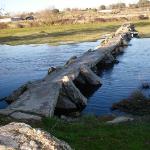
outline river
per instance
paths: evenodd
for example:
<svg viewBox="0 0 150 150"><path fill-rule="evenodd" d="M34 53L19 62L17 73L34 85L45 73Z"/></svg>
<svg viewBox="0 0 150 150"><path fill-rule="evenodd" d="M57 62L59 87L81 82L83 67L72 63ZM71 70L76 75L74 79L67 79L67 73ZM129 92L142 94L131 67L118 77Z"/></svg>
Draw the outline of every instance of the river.
<svg viewBox="0 0 150 150"><path fill-rule="evenodd" d="M43 78L47 73L49 67L54 66L60 66L65 64L65 63L70 57L75 56L79 56L89 49L93 48L99 45L100 41L96 41L94 42L86 42L74 44L65 44L57 46L51 46L46 44L32 45L22 45L14 46L4 45L0 45L0 99L7 96L13 92L16 89L25 83L29 81L31 81ZM7 106L7 102L1 101L0 104L0 108L4 108Z"/></svg>
<svg viewBox="0 0 150 150"><path fill-rule="evenodd" d="M7 96L14 90L20 86L28 81L39 79L43 78L47 73L48 68L51 66L59 66L64 64L70 57L75 55L79 56L89 49L91 49L99 45L100 41L94 42L86 42L75 44L71 44L55 46L50 46L46 44L42 45L22 45L16 46L0 45L0 98ZM150 39L146 38L144 39L132 39L130 43L132 45L124 49L125 53L117 57L119 64L115 64L112 68L106 69L101 72L100 77L103 83L103 85L89 97L87 107L83 110L83 114L93 114L97 115L112 114L111 107L114 102L117 102L127 97L134 91L140 88L141 84L144 82L150 82L150 43L149 45ZM3 100L0 104L0 108L4 108L8 105ZM148 89L147 91L143 91L148 95L150 92Z"/></svg>

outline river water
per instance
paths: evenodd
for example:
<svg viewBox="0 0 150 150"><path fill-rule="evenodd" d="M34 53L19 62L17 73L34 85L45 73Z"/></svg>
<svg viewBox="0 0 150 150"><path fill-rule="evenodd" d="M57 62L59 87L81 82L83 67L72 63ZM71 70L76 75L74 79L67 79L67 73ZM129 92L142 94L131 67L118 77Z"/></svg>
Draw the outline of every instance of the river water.
<svg viewBox="0 0 150 150"><path fill-rule="evenodd" d="M49 67L54 66L59 66L64 65L65 62L71 57L75 55L75 56L79 56L89 49L91 49L99 45L100 41L95 41L97 42L85 42L76 44L72 44L56 46L51 46L46 44L34 45L22 45L14 46L4 45L0 45L0 99L7 96L16 89L25 83L29 81L30 81L43 78L47 73ZM6 102L2 101L1 103L0 101L0 108L3 108L7 106Z"/></svg>
<svg viewBox="0 0 150 150"><path fill-rule="evenodd" d="M16 46L0 45L0 98L7 96L14 90L20 86L28 81L39 79L44 77L47 73L48 68L51 66L56 66L63 65L70 57L75 55L79 56L83 53L89 49L96 47L100 42L96 41L97 42L85 42L77 44L72 44L56 46L42 45L22 45ZM92 95L89 98L87 107L83 111L84 114L94 114L98 115L111 114L113 113L110 108L113 103L125 98L131 93L139 88L143 82L150 82L150 39L133 39L130 43L132 46L125 48L125 52L117 58L120 62L119 64L116 64L111 68L104 70L100 75L103 85ZM4 102L0 102L0 108L4 108L7 104L3 101ZM146 92L148 95L150 91L147 90Z"/></svg>
<svg viewBox="0 0 150 150"><path fill-rule="evenodd" d="M110 108L111 108L112 104L121 100L128 97L133 91L140 90L141 88L142 83L150 83L150 39L146 38L148 39L132 39L130 43L132 45L124 49L124 51L125 51L123 55L120 55L117 59L119 60L119 64L114 65L112 68L104 70L100 75L101 78L103 82L103 86L100 88L89 98L88 105L83 112L84 113L94 114L99 115L109 114L116 113L118 114L118 112L112 112ZM150 90L146 90L144 91L143 91L146 95L150 94Z"/></svg>

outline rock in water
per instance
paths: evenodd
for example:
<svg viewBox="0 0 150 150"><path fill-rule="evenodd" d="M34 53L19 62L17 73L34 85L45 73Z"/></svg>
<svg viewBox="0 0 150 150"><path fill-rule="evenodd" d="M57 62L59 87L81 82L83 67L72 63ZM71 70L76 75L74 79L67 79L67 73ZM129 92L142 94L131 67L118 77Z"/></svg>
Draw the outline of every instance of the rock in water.
<svg viewBox="0 0 150 150"><path fill-rule="evenodd" d="M77 58L77 56L73 56L66 62L65 66L67 66L75 62Z"/></svg>
<svg viewBox="0 0 150 150"><path fill-rule="evenodd" d="M48 133L45 132L39 129L35 129L28 125L24 123L16 123L14 122L7 125L0 127L0 150L39 150L71 150L71 148L68 144L64 142L59 140Z"/></svg>

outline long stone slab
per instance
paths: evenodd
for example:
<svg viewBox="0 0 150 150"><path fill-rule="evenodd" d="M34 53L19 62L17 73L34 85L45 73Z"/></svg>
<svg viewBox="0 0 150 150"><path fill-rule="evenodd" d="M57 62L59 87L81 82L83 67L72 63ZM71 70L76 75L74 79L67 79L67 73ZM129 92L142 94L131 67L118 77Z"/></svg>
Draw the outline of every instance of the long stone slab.
<svg viewBox="0 0 150 150"><path fill-rule="evenodd" d="M123 44L131 39L132 35L135 30L133 24L127 24L122 26L111 36L103 41L101 45L96 48L97 49L87 51L81 56L77 58L75 56L72 60L68 61L66 65L60 68L51 69L48 75L44 79L28 83L23 86L23 88L20 88L14 92L8 97L5 99L10 102L8 103L13 102L5 109L0 110L0 114L7 115L16 118L14 114L18 112L25 114L29 114L35 116L53 117L55 109L58 101L61 102L62 97L63 103L69 101L75 105L78 109L78 106L86 106L87 102L87 98L85 97L74 83L75 79L82 75L82 79L88 84L95 85L101 84L99 77L92 71L92 68L98 65L102 61L104 60L106 56L114 54L118 52L118 48L123 46ZM27 119L26 115L20 115L19 118L23 119Z"/></svg>

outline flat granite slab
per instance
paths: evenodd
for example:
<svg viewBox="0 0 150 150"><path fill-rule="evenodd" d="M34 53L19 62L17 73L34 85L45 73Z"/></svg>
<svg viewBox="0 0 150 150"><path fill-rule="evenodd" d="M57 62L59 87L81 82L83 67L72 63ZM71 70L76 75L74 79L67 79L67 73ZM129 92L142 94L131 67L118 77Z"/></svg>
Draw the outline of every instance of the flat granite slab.
<svg viewBox="0 0 150 150"><path fill-rule="evenodd" d="M18 113L20 119L27 119L27 115L33 115L28 118L32 118L43 117L52 117L54 114L55 108L57 104L58 100L63 103L70 101L70 107L71 103L78 108L82 107L87 105L87 99L78 88L74 83L74 79L75 80L81 81L88 84L97 86L101 84L101 80L92 70L93 67L97 67L97 65L101 63L107 55L107 59L114 58L112 54L118 53L118 48L123 46L123 43L127 43L131 38L131 33L134 29L132 24L126 24L118 29L117 32L110 37L104 40L101 45L96 48L97 49L90 50L86 52L81 56L77 58L75 57L69 60L67 64L59 68L51 69L51 71L44 79L28 83L23 86L11 94L6 100L12 103L5 109L0 110L0 114L8 115L14 118L18 118L17 115ZM68 105L64 105L65 107Z"/></svg>

